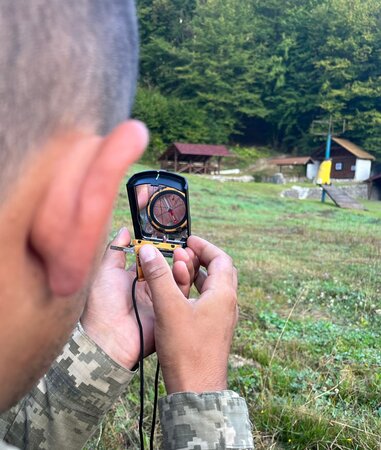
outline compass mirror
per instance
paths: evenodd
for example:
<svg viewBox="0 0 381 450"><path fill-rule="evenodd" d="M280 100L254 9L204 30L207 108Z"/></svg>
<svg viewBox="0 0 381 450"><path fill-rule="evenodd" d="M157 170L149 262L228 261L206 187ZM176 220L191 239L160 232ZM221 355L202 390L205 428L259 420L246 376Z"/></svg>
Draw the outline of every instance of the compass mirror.
<svg viewBox="0 0 381 450"><path fill-rule="evenodd" d="M157 241L168 242L185 243L190 233L189 206L187 184L184 178L174 174L161 171L156 171L153 176L149 176L144 172L145 176L127 186L129 192L131 211L136 217L134 224L136 238Z"/></svg>

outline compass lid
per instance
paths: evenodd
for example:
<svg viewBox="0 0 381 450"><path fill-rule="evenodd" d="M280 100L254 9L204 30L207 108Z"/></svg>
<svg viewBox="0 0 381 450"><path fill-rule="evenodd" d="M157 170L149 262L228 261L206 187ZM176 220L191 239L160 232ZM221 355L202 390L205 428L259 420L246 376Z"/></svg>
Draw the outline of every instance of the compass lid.
<svg viewBox="0 0 381 450"><path fill-rule="evenodd" d="M134 174L129 180L126 186L128 194L135 236L136 239L147 239L156 242L165 242L186 245L186 241L190 234L190 215L188 189L188 183L185 178L177 174L160 170L151 170Z"/></svg>

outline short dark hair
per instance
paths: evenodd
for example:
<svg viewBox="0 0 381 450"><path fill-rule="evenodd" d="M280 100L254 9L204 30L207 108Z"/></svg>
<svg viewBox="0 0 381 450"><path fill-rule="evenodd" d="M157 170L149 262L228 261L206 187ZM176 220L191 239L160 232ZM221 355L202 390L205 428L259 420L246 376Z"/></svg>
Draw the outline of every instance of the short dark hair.
<svg viewBox="0 0 381 450"><path fill-rule="evenodd" d="M134 95L137 75L138 44L135 5L133 0L0 0L0 187L2 191L20 167L25 156L38 147L55 132L76 127L91 127L101 134L106 133L129 115Z"/></svg>

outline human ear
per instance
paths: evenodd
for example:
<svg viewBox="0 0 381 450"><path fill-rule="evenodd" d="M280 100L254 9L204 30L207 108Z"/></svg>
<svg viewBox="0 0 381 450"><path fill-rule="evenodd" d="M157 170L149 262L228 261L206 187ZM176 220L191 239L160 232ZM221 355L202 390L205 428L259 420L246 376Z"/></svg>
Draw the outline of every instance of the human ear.
<svg viewBox="0 0 381 450"><path fill-rule="evenodd" d="M78 140L61 158L50 179L46 194L38 206L33 222L30 241L33 250L40 258L45 268L52 293L58 296L66 296L74 294L83 286L89 274L110 217L121 179L125 174L128 167L139 159L148 143L148 132L145 126L138 121L130 120L120 125L104 138L95 137Z"/></svg>

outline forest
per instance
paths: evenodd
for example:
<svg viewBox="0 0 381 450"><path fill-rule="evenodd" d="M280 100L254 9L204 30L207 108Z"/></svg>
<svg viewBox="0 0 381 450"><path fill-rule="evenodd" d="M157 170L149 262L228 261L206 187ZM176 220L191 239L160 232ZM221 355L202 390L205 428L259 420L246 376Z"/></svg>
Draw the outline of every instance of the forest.
<svg viewBox="0 0 381 450"><path fill-rule="evenodd" d="M151 142L147 158L153 160L172 141L269 147L280 152L301 155L309 153L317 138L311 130L314 120L326 120L331 116L336 123L347 122L346 137L381 158L381 2L375 0L139 0L138 5L141 47L140 80L133 115L147 123L151 131Z"/></svg>

